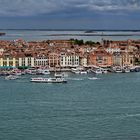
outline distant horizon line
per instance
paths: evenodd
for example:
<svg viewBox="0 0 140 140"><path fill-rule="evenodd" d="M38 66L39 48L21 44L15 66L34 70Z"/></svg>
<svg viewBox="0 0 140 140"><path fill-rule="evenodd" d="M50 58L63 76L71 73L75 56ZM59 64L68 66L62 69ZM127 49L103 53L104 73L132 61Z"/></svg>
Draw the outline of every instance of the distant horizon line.
<svg viewBox="0 0 140 140"><path fill-rule="evenodd" d="M1 30L30 30L34 31L32 30L41 31L140 31L140 29L63 29L53 28L55 29L51 28L53 29L41 28L43 29L35 28L4 28L0 29Z"/></svg>

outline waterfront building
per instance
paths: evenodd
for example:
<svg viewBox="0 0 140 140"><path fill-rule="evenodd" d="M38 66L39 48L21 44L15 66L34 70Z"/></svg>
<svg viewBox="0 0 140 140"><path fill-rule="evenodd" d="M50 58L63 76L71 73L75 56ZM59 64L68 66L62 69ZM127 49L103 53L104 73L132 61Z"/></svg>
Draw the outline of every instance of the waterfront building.
<svg viewBox="0 0 140 140"><path fill-rule="evenodd" d="M88 60L87 55L82 55L84 56L80 56L80 65L86 67L88 64Z"/></svg>
<svg viewBox="0 0 140 140"><path fill-rule="evenodd" d="M89 52L88 65L105 66L111 66L112 64L112 56L109 52L108 54L104 49L97 49L97 50L90 53Z"/></svg>
<svg viewBox="0 0 140 140"><path fill-rule="evenodd" d="M112 60L113 66L122 66L122 55L118 52L114 52L112 56Z"/></svg>
<svg viewBox="0 0 140 140"><path fill-rule="evenodd" d="M23 56L25 57L19 57L18 60L18 66L21 67L25 67L23 66L28 67L34 67L35 65L34 61L35 63L35 58L33 57L27 57Z"/></svg>
<svg viewBox="0 0 140 140"><path fill-rule="evenodd" d="M47 66L48 64L48 60L47 56L43 54L44 55L37 55L37 57L35 59L35 66Z"/></svg>
<svg viewBox="0 0 140 140"><path fill-rule="evenodd" d="M8 66L15 67L16 67L17 59L14 57L9 57L11 56L7 57L1 57L0 60L0 65L1 67L5 66L10 67Z"/></svg>
<svg viewBox="0 0 140 140"><path fill-rule="evenodd" d="M48 54L48 63L49 67L59 67L60 65L60 55L58 53L52 52Z"/></svg>
<svg viewBox="0 0 140 140"><path fill-rule="evenodd" d="M3 59L4 58L0 57L0 65L2 68L3 64Z"/></svg>
<svg viewBox="0 0 140 140"><path fill-rule="evenodd" d="M80 58L79 60L79 54L73 53L69 52L71 53L67 53L61 54L60 59L60 66L63 67L75 67L79 66L79 62Z"/></svg>
<svg viewBox="0 0 140 140"><path fill-rule="evenodd" d="M140 40L113 41L105 41L104 39L103 45L105 46L100 46L100 43L96 43L93 45L83 44L79 46L78 44L74 44L71 40L56 40L38 41L34 41L26 42L21 39L17 39L19 40L9 41L0 40L0 66L26 66L28 67L41 66L60 67L71 67L82 66L95 65L100 66L121 65L119 66L134 65L135 60L139 65L140 57Z"/></svg>
<svg viewBox="0 0 140 140"><path fill-rule="evenodd" d="M134 64L134 57L133 53L127 52L123 53L121 53L122 57L122 66L133 66Z"/></svg>
<svg viewBox="0 0 140 140"><path fill-rule="evenodd" d="M132 42L129 40L128 41L128 45L126 46L121 46L121 52L122 62L122 66L133 66L134 65L135 57L134 59L136 48L136 47L131 45L130 43Z"/></svg>

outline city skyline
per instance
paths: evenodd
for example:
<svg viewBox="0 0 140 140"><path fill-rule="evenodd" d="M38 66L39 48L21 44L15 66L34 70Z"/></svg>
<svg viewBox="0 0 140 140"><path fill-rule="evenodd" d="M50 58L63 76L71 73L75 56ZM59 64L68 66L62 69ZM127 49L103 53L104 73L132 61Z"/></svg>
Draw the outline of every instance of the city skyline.
<svg viewBox="0 0 140 140"><path fill-rule="evenodd" d="M16 0L11 3L11 1L9 0L0 0L0 28L2 29L9 28L13 29L20 28L24 29L26 28L33 29L31 28L38 29L133 29L140 29L140 24L139 26L140 18L140 2L137 0L99 0L101 1L95 0L86 0L88 1L80 0L59 0L61 1L53 0L40 0L39 2L36 0Z"/></svg>

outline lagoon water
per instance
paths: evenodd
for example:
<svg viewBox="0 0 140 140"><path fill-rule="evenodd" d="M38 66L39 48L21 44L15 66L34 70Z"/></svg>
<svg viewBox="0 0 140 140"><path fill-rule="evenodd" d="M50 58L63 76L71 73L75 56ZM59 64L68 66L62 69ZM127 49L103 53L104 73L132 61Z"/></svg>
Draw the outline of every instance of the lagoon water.
<svg viewBox="0 0 140 140"><path fill-rule="evenodd" d="M116 74L98 75L98 80L89 80L88 77L93 77L93 74L85 75L74 75L69 73L67 84L45 84L29 83L30 76L23 76L19 79L14 81L6 81L4 77L0 77L0 140L135 140L140 140L140 73ZM1 36L0 40L13 40L18 38L22 38L28 41L33 40L63 39L75 38L87 40L101 41L102 38L107 39L119 40L134 39L139 39L140 32L136 32L133 36L95 36L77 36L77 34L83 34L85 31L53 31L31 30L0 30L0 32L5 32L6 36ZM53 36L53 34L68 34L76 34L72 36ZM124 34L134 34L134 32L123 32ZM110 32L103 32L106 34L110 34ZM112 35L117 33L115 32L111 32ZM122 32L116 32L121 35ZM102 34L100 30L99 34Z"/></svg>
<svg viewBox="0 0 140 140"><path fill-rule="evenodd" d="M0 30L0 32L4 32L7 34L4 36L0 36L0 40L14 40L20 38L21 38L27 41L36 40L45 40L62 39L68 39L72 38L77 39L82 39L86 41L89 40L97 41L101 41L103 39L101 38L108 40L119 40L136 39L140 39L140 31L95 31L91 33L85 33L86 30L51 30L26 30L21 29L17 30ZM101 35L103 36L100 36Z"/></svg>
<svg viewBox="0 0 140 140"><path fill-rule="evenodd" d="M0 140L135 140L140 140L140 73L112 74L101 75L97 75L99 79L95 80L90 80L87 78L95 76L94 74L84 75L76 75L68 73L68 84L48 84L30 83L29 81L31 76L23 76L19 79L14 81L8 81L3 78L5 77L0 77Z"/></svg>

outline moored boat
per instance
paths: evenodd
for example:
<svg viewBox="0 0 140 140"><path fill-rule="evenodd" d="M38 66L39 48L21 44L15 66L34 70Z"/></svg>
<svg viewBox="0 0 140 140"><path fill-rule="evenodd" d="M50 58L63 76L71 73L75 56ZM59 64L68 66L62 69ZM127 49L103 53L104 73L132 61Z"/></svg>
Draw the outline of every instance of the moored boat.
<svg viewBox="0 0 140 140"><path fill-rule="evenodd" d="M83 70L79 72L81 73L79 74L85 74L89 73L85 70Z"/></svg>
<svg viewBox="0 0 140 140"><path fill-rule="evenodd" d="M101 68L102 73L106 74L107 73L108 73L107 69L103 68Z"/></svg>
<svg viewBox="0 0 140 140"><path fill-rule="evenodd" d="M78 68L71 68L71 72L72 72L76 74L87 74L88 73L85 69L81 67L76 67Z"/></svg>
<svg viewBox="0 0 140 140"><path fill-rule="evenodd" d="M80 70L75 68L71 68L71 72L72 72L76 74L80 74Z"/></svg>
<svg viewBox="0 0 140 140"><path fill-rule="evenodd" d="M123 69L122 68L118 66L119 67L113 67L114 72L117 73L122 73L123 71Z"/></svg>
<svg viewBox="0 0 140 140"><path fill-rule="evenodd" d="M42 75L49 75L50 73L51 72L47 69L38 69L36 74L39 75L39 74Z"/></svg>
<svg viewBox="0 0 140 140"><path fill-rule="evenodd" d="M95 68L90 70L92 71L92 72L96 74L102 74L103 72L101 68Z"/></svg>
<svg viewBox="0 0 140 140"><path fill-rule="evenodd" d="M138 66L135 67L135 72L140 72L140 67Z"/></svg>
<svg viewBox="0 0 140 140"><path fill-rule="evenodd" d="M54 77L59 78L65 77L64 73L56 73L55 71L54 76Z"/></svg>
<svg viewBox="0 0 140 140"><path fill-rule="evenodd" d="M12 75L21 76L22 74L21 70L15 69L11 72Z"/></svg>
<svg viewBox="0 0 140 140"><path fill-rule="evenodd" d="M128 73L131 72L129 67L124 67L123 69L124 73Z"/></svg>
<svg viewBox="0 0 140 140"><path fill-rule="evenodd" d="M29 68L30 69L26 69L25 73L26 71L27 74L34 75L38 72L37 71L35 68Z"/></svg>

